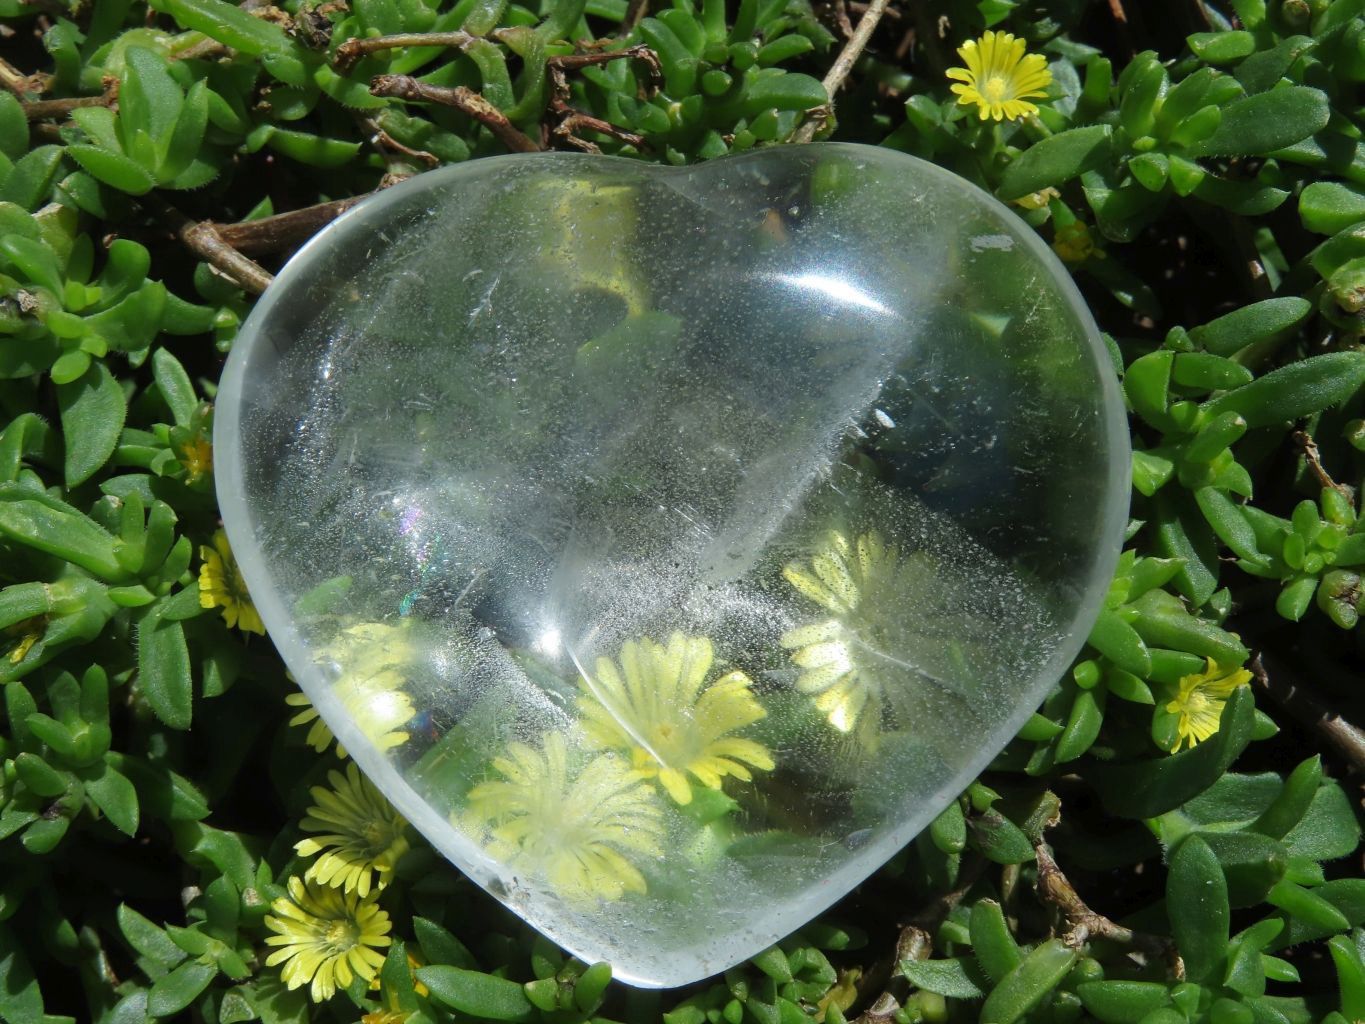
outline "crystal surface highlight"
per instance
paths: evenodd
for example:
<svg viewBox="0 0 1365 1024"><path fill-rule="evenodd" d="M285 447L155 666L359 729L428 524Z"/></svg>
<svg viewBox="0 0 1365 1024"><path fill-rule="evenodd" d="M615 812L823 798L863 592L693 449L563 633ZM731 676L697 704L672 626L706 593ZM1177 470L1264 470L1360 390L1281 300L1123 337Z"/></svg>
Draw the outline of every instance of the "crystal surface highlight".
<svg viewBox="0 0 1365 1024"><path fill-rule="evenodd" d="M461 870L574 954L642 986L686 984L756 953L846 893L928 823L1008 741L1081 647L1111 576L1126 516L1128 444L1112 366L1065 270L1028 227L993 199L945 171L895 152L845 144L773 148L686 169L565 153L493 158L426 173L360 204L296 255L252 314L229 359L217 406L218 484L226 529L266 626L293 673L350 754L411 822Z"/></svg>

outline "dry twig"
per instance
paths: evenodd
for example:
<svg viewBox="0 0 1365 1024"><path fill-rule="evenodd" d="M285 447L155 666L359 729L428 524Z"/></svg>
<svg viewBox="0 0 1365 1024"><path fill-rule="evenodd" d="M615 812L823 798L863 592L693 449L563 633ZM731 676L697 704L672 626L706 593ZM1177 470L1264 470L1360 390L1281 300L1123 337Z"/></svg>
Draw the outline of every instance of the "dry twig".
<svg viewBox="0 0 1365 1024"><path fill-rule="evenodd" d="M600 118L576 110L557 97L550 101L549 111L558 118L557 122L550 130L551 136L563 143L588 153L597 153L601 150L595 143L579 137L575 132L583 130L601 133L638 148L646 147L646 139L641 135L620 127Z"/></svg>
<svg viewBox="0 0 1365 1024"><path fill-rule="evenodd" d="M354 38L346 40L337 47L333 63L334 69L341 74L349 72L360 59L375 52L390 49L415 46L446 47L463 50L479 38L463 31L436 33L407 33L369 38Z"/></svg>
<svg viewBox="0 0 1365 1024"><path fill-rule="evenodd" d="M230 52L227 46L211 38L206 38L194 44L171 54L171 58L178 61L215 59L227 56Z"/></svg>
<svg viewBox="0 0 1365 1024"><path fill-rule="evenodd" d="M556 120L548 134L560 142L588 152L600 152L595 144L574 134L579 130L598 132L639 148L647 145L644 137L600 118L579 111L568 104L570 89L567 76L569 71L622 59L638 59L648 67L651 92L656 91L662 79L662 71L656 54L647 46L637 45L616 51L591 51L548 58L546 65L553 89L547 112Z"/></svg>
<svg viewBox="0 0 1365 1024"><path fill-rule="evenodd" d="M391 165L395 162L391 154L409 157L431 168L440 165L440 159L430 152L409 147L391 136L372 116L357 111L355 114L356 122L369 137L369 141ZM404 171L410 176L411 168L395 168L395 172Z"/></svg>
<svg viewBox="0 0 1365 1024"><path fill-rule="evenodd" d="M1322 488L1335 490L1354 505L1354 494L1351 487L1336 483L1322 464L1318 447L1310 434L1303 430L1295 430L1291 437L1302 450L1308 468Z"/></svg>
<svg viewBox="0 0 1365 1024"><path fill-rule="evenodd" d="M908 982L899 969L899 965L906 960L925 960L932 952L932 938L929 932L915 925L908 925L901 929L894 952L890 960L877 963L869 972L860 988L882 988L881 992L855 1020L852 1024L889 1024L901 1008L901 1004L910 990Z"/></svg>
<svg viewBox="0 0 1365 1024"><path fill-rule="evenodd" d="M1259 654L1248 663L1258 688L1269 695L1297 720L1315 730L1359 772L1365 772L1365 732L1329 709L1304 689L1285 679L1289 674L1280 663L1263 654ZM1267 662L1274 671L1268 671Z"/></svg>
<svg viewBox="0 0 1365 1024"><path fill-rule="evenodd" d="M622 34L628 34L634 31L649 12L650 0L630 0L622 26Z"/></svg>
<svg viewBox="0 0 1365 1024"><path fill-rule="evenodd" d="M196 222L153 193L141 198L139 202L165 224L188 249L245 290L254 294L260 294L273 282L273 276L226 242L212 222Z"/></svg>
<svg viewBox="0 0 1365 1024"><path fill-rule="evenodd" d="M1129 929L1094 911L1084 902L1058 866L1044 843L1034 844L1038 872L1037 890L1041 898L1059 908L1070 927L1063 940L1074 948L1079 948L1092 938L1103 939L1166 960L1177 980L1184 978L1184 965L1174 945L1167 939Z"/></svg>
<svg viewBox="0 0 1365 1024"><path fill-rule="evenodd" d="M807 143L813 140L816 134L832 117L835 94L850 74L857 59L862 53L885 12L889 0L871 0L854 33L843 48L822 82L829 99L827 106L808 113L806 121L792 134L790 141L797 143Z"/></svg>
<svg viewBox="0 0 1365 1024"><path fill-rule="evenodd" d="M223 242L244 255L252 255L288 251L301 245L338 216L372 193L360 196L337 200L254 220L230 224L214 224L216 231Z"/></svg>
<svg viewBox="0 0 1365 1024"><path fill-rule="evenodd" d="M53 76L43 73L27 75L2 58L0 58L0 85L22 101L29 95L40 95L48 90Z"/></svg>
<svg viewBox="0 0 1365 1024"><path fill-rule="evenodd" d="M656 90L663 77L662 70L657 54L647 45L639 44L613 51L590 50L569 55L554 56L547 59L546 66L557 88L563 90L562 94L567 96L567 85L566 72L622 59L639 60L645 64L649 72L651 90ZM580 47L591 45L579 43Z"/></svg>
<svg viewBox="0 0 1365 1024"><path fill-rule="evenodd" d="M100 96L76 97L24 102L21 105L27 121L31 122L52 119L65 119L74 109L93 107L106 107L114 105L117 98L117 87L109 88Z"/></svg>
<svg viewBox="0 0 1365 1024"><path fill-rule="evenodd" d="M380 75L372 80L370 90L374 96L393 97L411 101L436 103L457 109L485 125L508 149L517 152L539 152L544 147L512 125L505 115L481 95L463 86L451 88L429 85L407 75Z"/></svg>

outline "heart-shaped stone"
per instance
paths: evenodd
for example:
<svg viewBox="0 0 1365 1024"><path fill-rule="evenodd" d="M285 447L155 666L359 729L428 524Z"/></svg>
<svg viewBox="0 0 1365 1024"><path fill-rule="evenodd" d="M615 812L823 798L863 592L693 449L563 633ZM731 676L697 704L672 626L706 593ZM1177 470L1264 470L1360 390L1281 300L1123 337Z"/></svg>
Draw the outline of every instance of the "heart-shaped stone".
<svg viewBox="0 0 1365 1024"><path fill-rule="evenodd" d="M436 849L532 924L586 961L609 960L624 980L650 986L686 984L754 954L850 890L938 814L1008 741L1078 651L1109 583L1126 517L1129 447L1111 363L1065 270L1030 229L990 197L944 170L895 152L850 145L783 146L685 169L565 153L492 158L421 175L358 205L296 255L252 314L231 355L218 399L216 446L223 521L265 624L296 678L355 760Z"/></svg>

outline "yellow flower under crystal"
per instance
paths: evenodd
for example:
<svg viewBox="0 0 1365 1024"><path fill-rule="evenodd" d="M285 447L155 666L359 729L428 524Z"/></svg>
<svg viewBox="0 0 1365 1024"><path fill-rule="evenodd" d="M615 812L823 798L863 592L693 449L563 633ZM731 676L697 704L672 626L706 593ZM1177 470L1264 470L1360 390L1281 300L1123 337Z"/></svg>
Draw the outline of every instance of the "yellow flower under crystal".
<svg viewBox="0 0 1365 1024"><path fill-rule="evenodd" d="M305 879L368 896L372 886L380 890L386 885L395 863L410 848L406 836L407 822L353 763L347 766L345 774L334 770L327 774L332 789L316 785L310 791L315 802L301 822L303 831L323 833L300 841L295 846L296 853L304 857L320 854L307 870Z"/></svg>
<svg viewBox="0 0 1365 1024"><path fill-rule="evenodd" d="M629 751L638 770L657 781L679 805L692 802L691 778L707 788L720 789L725 775L748 781L752 778L750 769L771 770L775 764L768 749L756 741L731 735L766 716L753 694L749 677L735 669L707 683L715 656L710 639L674 632L665 645L647 638L623 644L618 663L599 656L592 677L581 679L579 705L584 717L582 724L589 742L597 748Z"/></svg>
<svg viewBox="0 0 1365 1024"><path fill-rule="evenodd" d="M266 944L279 947L266 958L266 966L282 965L281 976L291 991L311 982L310 995L314 1002L323 1002L350 985L355 976L370 983L382 965L385 957L376 950L390 946L390 918L372 897L367 898L290 876L287 895L275 900L264 923L274 933L265 939Z"/></svg>
<svg viewBox="0 0 1365 1024"><path fill-rule="evenodd" d="M782 574L799 593L832 614L832 618L793 628L781 637L782 646L792 650L791 660L801 671L796 684L799 691L814 695L815 705L840 732L850 733L861 724L874 731L880 719L882 706L890 691L905 682L906 663L893 653L903 632L913 564L874 529L857 537L856 543L840 530L830 530L823 545L806 564L793 563L786 566Z"/></svg>
<svg viewBox="0 0 1365 1024"><path fill-rule="evenodd" d="M213 535L211 545L200 546L200 555L203 562L199 575L200 603L203 608L222 607L222 615L228 627L264 635L265 630L230 547L225 531L219 528Z"/></svg>
<svg viewBox="0 0 1365 1024"><path fill-rule="evenodd" d="M987 30L979 40L970 40L957 50L967 67L947 69L946 76L959 83L950 87L961 105L977 105L980 120L1018 120L1038 112L1038 106L1029 100L1044 96L1052 76L1043 55L1026 53L1026 42L1008 33Z"/></svg>
<svg viewBox="0 0 1365 1024"><path fill-rule="evenodd" d="M290 719L288 725L299 727L308 726L305 742L318 753L324 753L335 737L307 696L302 691L286 695L285 702L291 707L302 709ZM338 747L338 756L345 757L344 751Z"/></svg>
<svg viewBox="0 0 1365 1024"><path fill-rule="evenodd" d="M397 626L376 622L359 623L342 630L332 642L318 649L317 660L338 669L332 691L348 717L381 753L409 740L409 733L401 728L416 716L416 709L404 689L408 669L414 654L406 622ZM305 710L291 720L291 724L303 724L312 718ZM320 737L311 727L308 740L317 750ZM346 751L338 744L337 755L347 757Z"/></svg>
<svg viewBox="0 0 1365 1024"><path fill-rule="evenodd" d="M1237 688L1248 685L1253 675L1247 669L1221 667L1210 657L1206 662L1206 671L1184 676L1179 680L1177 696L1165 706L1168 713L1177 715L1177 739L1173 750L1178 751L1186 743L1190 748L1208 739L1218 731L1222 712L1227 700Z"/></svg>
<svg viewBox="0 0 1365 1024"><path fill-rule="evenodd" d="M662 857L664 829L658 798L651 786L619 756L609 753L595 755L578 769L571 762L566 735L560 732L546 733L539 749L520 742L510 743L505 756L494 758L491 768L501 777L476 784L468 794L468 816L483 833L488 851L516 871L542 877L555 892L574 902L615 901L627 893L645 893L647 883L636 864L640 858Z"/></svg>

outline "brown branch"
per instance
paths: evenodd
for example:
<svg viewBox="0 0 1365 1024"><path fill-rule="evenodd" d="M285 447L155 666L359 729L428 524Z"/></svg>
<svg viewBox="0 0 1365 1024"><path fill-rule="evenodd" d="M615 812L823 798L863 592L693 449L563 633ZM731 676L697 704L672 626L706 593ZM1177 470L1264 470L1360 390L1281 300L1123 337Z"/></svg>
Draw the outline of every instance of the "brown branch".
<svg viewBox="0 0 1365 1024"><path fill-rule="evenodd" d="M440 159L430 152L409 147L394 138L372 116L356 111L355 116L357 123L369 136L370 143L376 147L388 162L393 163L392 153L408 157L425 164L429 169L440 165ZM405 168L410 176L411 168Z"/></svg>
<svg viewBox="0 0 1365 1024"><path fill-rule="evenodd" d="M836 93L850 74L857 59L862 53L885 12L889 0L871 0L866 11L860 19L853 35L844 46L822 83L829 98L827 106L808 113L807 119L793 134L790 141L797 143L807 143L812 141L818 131L828 123L832 116Z"/></svg>
<svg viewBox="0 0 1365 1024"><path fill-rule="evenodd" d="M1334 490L1354 504L1354 494L1351 487L1336 483L1322 464L1318 447L1310 434L1303 430L1295 430L1291 437L1302 450L1308 468L1322 488Z"/></svg>
<svg viewBox="0 0 1365 1024"><path fill-rule="evenodd" d="M374 96L399 98L410 101L435 103L457 109L483 124L510 150L517 152L539 152L544 147L512 125L503 113L481 95L463 86L451 88L429 85L407 75L380 75L372 80L370 90Z"/></svg>
<svg viewBox="0 0 1365 1024"><path fill-rule="evenodd" d="M1359 772L1365 772L1365 732L1329 709L1299 685L1285 678L1291 674L1281 663L1264 654L1259 654L1248 663L1258 688L1269 695L1294 718L1316 731ZM1269 672L1267 665L1275 671Z"/></svg>
<svg viewBox="0 0 1365 1024"><path fill-rule="evenodd" d="M829 0L827 7L837 29L845 40L851 38L856 31L851 19L847 0Z"/></svg>
<svg viewBox="0 0 1365 1024"><path fill-rule="evenodd" d="M936 896L911 916L906 923L933 933L965 897L984 871L985 862L979 857L963 858L958 872L957 887L950 891Z"/></svg>
<svg viewBox="0 0 1365 1024"><path fill-rule="evenodd" d="M7 61L0 57L0 85L22 101L30 94L43 94L50 86L53 76L43 73L25 74Z"/></svg>
<svg viewBox="0 0 1365 1024"><path fill-rule="evenodd" d="M907 960L925 960L931 955L933 942L930 932L914 925L908 925L900 930L894 952L889 960L881 961L870 968L862 986L873 990L881 988L881 992L855 1020L854 1024L889 1024L900 1010L902 1002L909 992L909 983L899 969L901 963Z"/></svg>
<svg viewBox="0 0 1365 1024"><path fill-rule="evenodd" d="M644 137L605 120L577 110L567 102L571 92L566 72L619 59L637 59L643 61L649 69L651 91L656 91L663 76L657 55L648 46L639 45L609 52L585 52L548 58L547 66L552 88L551 98L547 108L547 117L557 119L547 134L560 142L591 153L601 152L596 144L576 136L578 130L595 131L639 148L647 145Z"/></svg>
<svg viewBox="0 0 1365 1024"><path fill-rule="evenodd" d="M138 201L160 219L187 248L246 291L260 295L273 281L272 275L224 241L217 228L212 222L196 222L154 194L148 194Z"/></svg>
<svg viewBox="0 0 1365 1024"><path fill-rule="evenodd" d="M216 231L223 242L244 255L281 252L296 248L341 214L355 205L372 193L360 196L337 200L254 220L230 224L214 224Z"/></svg>
<svg viewBox="0 0 1365 1024"><path fill-rule="evenodd" d="M1177 980L1184 978L1184 965L1173 943L1165 938L1135 931L1118 924L1088 907L1062 872L1044 843L1035 844L1037 868L1037 891L1040 897L1060 910L1070 926L1063 940L1072 948L1079 948L1092 938L1110 941L1166 960Z"/></svg>
<svg viewBox="0 0 1365 1024"><path fill-rule="evenodd" d="M871 993L878 993L852 1024L890 1024L910 990L909 982L899 968L903 961L927 959L931 955L933 944L932 936L941 924L966 895L982 873L985 862L980 856L971 855L963 859L958 873L957 888L950 892L938 895L906 919L899 932L895 949L890 956L881 958L871 964L858 983L861 998Z"/></svg>
<svg viewBox="0 0 1365 1024"><path fill-rule="evenodd" d="M202 59L213 59L230 54L228 47L212 38L206 38L170 55L172 59L179 61Z"/></svg>
<svg viewBox="0 0 1365 1024"><path fill-rule="evenodd" d="M622 34L627 35L634 31L642 20L649 14L650 0L630 0L621 27Z"/></svg>
<svg viewBox="0 0 1365 1024"><path fill-rule="evenodd" d="M655 89L662 78L662 69L657 55L648 45L638 44L623 49L611 51L595 51L581 52L569 55L553 56L547 59L547 68L553 76L557 75L559 81L563 81L563 73L569 71L622 59L632 59L641 61L648 67L651 83L651 87Z"/></svg>
<svg viewBox="0 0 1365 1024"><path fill-rule="evenodd" d="M862 0L853 0L848 5L849 10L853 13L860 15L864 14L870 5ZM904 17L900 10L895 7L888 6L884 13L884 17L891 21L899 21Z"/></svg>
<svg viewBox="0 0 1365 1024"><path fill-rule="evenodd" d="M646 146L646 139L641 135L615 125L605 120L576 110L557 97L551 100L549 111L560 118L550 131L551 136L564 143L589 153L597 153L601 151L596 144L574 134L580 130L598 132L638 148Z"/></svg>
<svg viewBox="0 0 1365 1024"><path fill-rule="evenodd" d="M36 121L66 118L75 109L93 107L107 107L113 105L117 97L117 90L110 90L99 96L76 97L25 102L21 104L27 121Z"/></svg>
<svg viewBox="0 0 1365 1024"><path fill-rule="evenodd" d="M368 38L350 38L338 46L333 59L334 69L341 74L349 72L360 59L378 51L403 47L416 46L446 47L463 50L479 38L463 31L434 33L406 33Z"/></svg>

